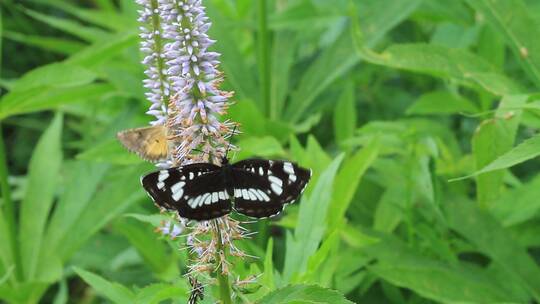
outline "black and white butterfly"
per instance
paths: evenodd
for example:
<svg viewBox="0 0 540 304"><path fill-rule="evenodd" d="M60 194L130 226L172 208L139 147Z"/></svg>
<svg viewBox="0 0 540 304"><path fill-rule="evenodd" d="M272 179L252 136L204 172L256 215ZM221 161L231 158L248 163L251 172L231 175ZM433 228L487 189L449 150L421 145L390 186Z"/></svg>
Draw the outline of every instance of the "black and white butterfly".
<svg viewBox="0 0 540 304"><path fill-rule="evenodd" d="M292 162L260 159L249 159L230 164L227 158L223 158L221 166L208 163L197 163L154 172L142 177L141 182L145 189L157 205L169 210L176 210L181 217L198 221L214 219L230 213L234 207L237 212L251 217L260 218L270 217L276 215L282 211L285 205L291 203L298 198L305 188L311 176L311 171L301 167Z"/></svg>
<svg viewBox="0 0 540 304"><path fill-rule="evenodd" d="M191 286L191 290L189 299L188 300L188 304L197 304L198 300L200 299L201 301L204 300L204 287L195 277L191 276L189 276L189 282Z"/></svg>

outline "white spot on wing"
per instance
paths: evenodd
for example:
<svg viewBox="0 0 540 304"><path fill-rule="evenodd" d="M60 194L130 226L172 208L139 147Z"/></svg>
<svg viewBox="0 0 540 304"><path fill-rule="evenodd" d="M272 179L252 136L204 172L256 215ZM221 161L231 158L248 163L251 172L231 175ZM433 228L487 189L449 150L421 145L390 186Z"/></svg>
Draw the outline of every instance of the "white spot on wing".
<svg viewBox="0 0 540 304"><path fill-rule="evenodd" d="M225 197L225 193L224 191L220 191L218 194L220 200L224 200L226 199Z"/></svg>
<svg viewBox="0 0 540 304"><path fill-rule="evenodd" d="M269 176L268 178L271 183L274 184L275 184L281 188L283 184L282 180L274 176Z"/></svg>
<svg viewBox="0 0 540 304"><path fill-rule="evenodd" d="M212 192L212 203L216 203L219 199L219 195L218 192L214 192L213 194Z"/></svg>
<svg viewBox="0 0 540 304"><path fill-rule="evenodd" d="M250 200L254 201L258 200L257 199L256 195L251 191L254 191L254 189L250 189L247 191L249 196Z"/></svg>
<svg viewBox="0 0 540 304"><path fill-rule="evenodd" d="M247 200L250 200L250 197L247 190L245 189L243 189L241 190L243 198Z"/></svg>
<svg viewBox="0 0 540 304"><path fill-rule="evenodd" d="M272 191L278 195L281 195L283 191L282 187L275 183L271 183L271 185Z"/></svg>
<svg viewBox="0 0 540 304"><path fill-rule="evenodd" d="M290 175L294 174L295 172L294 168L292 164L293 163L287 162L285 162L283 166L283 170Z"/></svg>
<svg viewBox="0 0 540 304"><path fill-rule="evenodd" d="M292 183L296 182L297 178L297 176L293 174L291 174L290 176L289 174L289 179Z"/></svg>
<svg viewBox="0 0 540 304"><path fill-rule="evenodd" d="M208 193L208 194L204 202L205 205L210 205L212 202L213 198L213 194Z"/></svg>
<svg viewBox="0 0 540 304"><path fill-rule="evenodd" d="M235 189L234 191L234 195L237 199L238 198L242 197L242 193L240 189Z"/></svg>
<svg viewBox="0 0 540 304"><path fill-rule="evenodd" d="M252 193L256 196L257 200L262 201L264 201L264 198L260 195L259 191L261 190L255 189L250 189L250 193Z"/></svg>
<svg viewBox="0 0 540 304"><path fill-rule="evenodd" d="M257 193L263 197L264 201L268 202L270 201L270 197L265 193L261 190L257 190Z"/></svg>
<svg viewBox="0 0 540 304"><path fill-rule="evenodd" d="M161 170L159 174L158 179L159 182L163 182L165 180L169 177L169 172L166 170Z"/></svg>
<svg viewBox="0 0 540 304"><path fill-rule="evenodd" d="M194 178L194 173L193 172L189 172L189 178L190 180Z"/></svg>
<svg viewBox="0 0 540 304"><path fill-rule="evenodd" d="M165 187L165 183L163 182L159 182L157 185L158 189L160 189L160 190L164 188Z"/></svg>
<svg viewBox="0 0 540 304"><path fill-rule="evenodd" d="M261 167L260 166L258 172L259 170L259 175L262 176L264 175L264 169Z"/></svg>

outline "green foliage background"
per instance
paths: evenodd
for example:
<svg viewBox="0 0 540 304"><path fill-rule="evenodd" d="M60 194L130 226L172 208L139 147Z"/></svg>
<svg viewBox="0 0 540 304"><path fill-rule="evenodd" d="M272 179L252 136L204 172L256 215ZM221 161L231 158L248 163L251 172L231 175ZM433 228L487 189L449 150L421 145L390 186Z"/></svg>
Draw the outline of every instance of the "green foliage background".
<svg viewBox="0 0 540 304"><path fill-rule="evenodd" d="M242 124L242 135L235 139L242 150L235 159L256 156L291 159L313 169L314 177L300 204L291 205L281 217L247 226L258 235L239 246L259 258L235 262L237 274L260 274L260 287L235 299L240 303L348 303L340 294L355 303L529 303L540 301L540 181L538 156L540 152L540 95L540 0L268 0L266 8L254 0L205 0L226 77L225 87L236 92L229 118ZM2 194L0 213L0 299L10 303L135 303L186 302L188 287L181 275L185 270L186 253L178 250L178 244L151 232L161 219L138 183L139 176L153 168L124 151L113 137L117 131L147 123L136 22L137 6L133 0L3 0L0 4L2 49L0 115L3 130L0 151L0 182ZM214 302L210 290L203 304Z"/></svg>

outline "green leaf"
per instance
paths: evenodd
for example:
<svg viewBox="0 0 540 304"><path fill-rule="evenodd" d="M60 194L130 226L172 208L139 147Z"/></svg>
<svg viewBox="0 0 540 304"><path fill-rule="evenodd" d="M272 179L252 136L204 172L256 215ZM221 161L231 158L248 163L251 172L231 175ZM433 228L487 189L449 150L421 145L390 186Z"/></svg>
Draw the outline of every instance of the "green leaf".
<svg viewBox="0 0 540 304"><path fill-rule="evenodd" d="M56 88L67 88L80 86L92 83L96 80L97 74L85 68L71 64L59 63L55 63L51 64L45 65L30 71L16 81L11 88L11 92L22 92L37 88L45 89Z"/></svg>
<svg viewBox="0 0 540 304"><path fill-rule="evenodd" d="M526 72L530 75L530 79L538 85L540 84L540 43L535 37L540 37L540 21L530 8L528 4L521 0L498 0L494 1L482 0L467 0L467 2L492 24L505 36L506 40L511 47L516 57L522 64ZM511 11L511 18L507 13Z"/></svg>
<svg viewBox="0 0 540 304"><path fill-rule="evenodd" d="M461 234L479 250L488 256L506 271L510 279L517 279L530 293L538 302L540 298L540 268L536 263L527 253L526 249L520 246L507 230L503 229L499 223L488 213L479 209L474 204L469 201L461 201L458 200L446 205L448 223L452 229Z"/></svg>
<svg viewBox="0 0 540 304"><path fill-rule="evenodd" d="M386 281L399 287L410 289L422 296L436 301L440 303L477 303L484 302L489 303L512 302L524 299L517 299L505 290L483 270L472 266L468 267L458 263L450 264L424 256L398 241L386 236L385 240L363 250L371 257L377 259L377 263L368 267L369 270Z"/></svg>
<svg viewBox="0 0 540 304"><path fill-rule="evenodd" d="M66 60L65 62L85 67L92 70L100 68L100 64L120 54L130 47L135 47L139 41L136 32L132 31L126 31L114 35L103 41L98 41Z"/></svg>
<svg viewBox="0 0 540 304"><path fill-rule="evenodd" d="M263 137L253 137L243 138L239 141L238 146L242 148L237 155L238 159L243 159L249 157L257 156L262 157L283 157L285 154L285 152L278 140L274 137L268 136Z"/></svg>
<svg viewBox="0 0 540 304"><path fill-rule="evenodd" d="M276 32L272 48L272 57L270 93L270 105L271 103L270 116L271 119L280 119L282 115L289 87L290 77L290 73L294 63L296 47L298 43L298 38L296 34L289 31Z"/></svg>
<svg viewBox="0 0 540 304"><path fill-rule="evenodd" d="M84 47L84 44L76 41L65 39L53 37L28 35L21 33L9 31L5 31L3 34L5 38L16 42L40 48L44 50L66 55L70 55L80 50Z"/></svg>
<svg viewBox="0 0 540 304"><path fill-rule="evenodd" d="M481 174L509 168L516 165L532 159L538 157L540 154L540 136L538 134L534 136L525 140L521 143L513 148L509 151L501 155L478 171L467 177L477 176Z"/></svg>
<svg viewBox="0 0 540 304"><path fill-rule="evenodd" d="M25 8L24 11L26 14L35 19L47 24L52 27L73 35L86 41L93 42L103 40L103 41L110 36L107 32L100 29L96 27L85 26L77 22L71 20L55 17L48 15L43 14L39 12L29 9Z"/></svg>
<svg viewBox="0 0 540 304"><path fill-rule="evenodd" d="M46 234L46 240L41 249L55 252L62 244L62 240L72 231L73 227L77 225L77 220L86 207L90 202L93 196L96 192L106 173L109 168L107 165L78 161L80 162L70 162L64 168L66 178L64 186L65 190L61 195L49 222Z"/></svg>
<svg viewBox="0 0 540 304"><path fill-rule="evenodd" d="M171 255L167 254L167 247L163 242L159 240L157 236L148 225L143 225L139 222L125 218L121 218L115 221L114 226L117 231L124 235L137 250L148 266L158 275L165 280L173 279L179 275L175 261Z"/></svg>
<svg viewBox="0 0 540 304"><path fill-rule="evenodd" d="M342 94L334 110L334 131L335 137L337 142L340 143L352 137L356 128L357 115L356 108L355 85L353 81L348 81L346 84Z"/></svg>
<svg viewBox="0 0 540 304"><path fill-rule="evenodd" d="M120 144L118 140L114 139L111 139L90 147L89 149L82 152L76 156L77 159L82 160L104 163L119 165L125 165L140 164L143 160L135 154L128 151Z"/></svg>
<svg viewBox="0 0 540 304"><path fill-rule="evenodd" d="M63 126L63 118L62 114L57 114L51 124L43 134L36 146L29 164L28 183L26 194L21 204L20 211L19 241L24 275L28 281L37 276L38 261L40 254L45 226L53 201L57 185L60 168L62 161L62 153L61 138Z"/></svg>
<svg viewBox="0 0 540 304"><path fill-rule="evenodd" d="M77 267L73 267L74 271L88 284L99 294L105 297L115 303L123 304L124 303L128 304L135 303L135 296L133 292L126 287L120 284L110 282L98 275L84 270Z"/></svg>
<svg viewBox="0 0 540 304"><path fill-rule="evenodd" d="M99 99L105 95L114 92L112 87L107 84L96 84L98 83L65 88L36 88L28 90L11 92L5 95L0 101L0 120L9 116L55 108L65 104Z"/></svg>
<svg viewBox="0 0 540 304"><path fill-rule="evenodd" d="M138 291L134 303L155 304L161 303L166 300L177 300L182 299L182 301L185 301L189 295L189 290L184 286L179 286L163 284L152 284Z"/></svg>
<svg viewBox="0 0 540 304"><path fill-rule="evenodd" d="M129 206L145 197L140 185L138 176L140 176L146 167L134 166L130 166L125 168L118 168L109 172L109 173L99 185L99 189L75 219L76 224L71 227L70 231L59 243L57 252L64 260L68 258L94 234L106 225L110 221L120 215Z"/></svg>
<svg viewBox="0 0 540 304"><path fill-rule="evenodd" d="M355 65L360 61L354 54L354 45L351 40L350 31L346 30L340 36L340 37L315 60L305 72L297 88L292 95L292 100L286 110L286 116L287 120L294 123L298 122L320 94L331 84L337 79L341 77ZM369 45L375 45L384 35L388 31L394 27L402 21L417 8L421 1L415 0L406 1L394 0L382 0L380 1L370 1L365 3L366 7L360 7L360 11L365 15L360 16L363 28L371 29L366 32L366 40Z"/></svg>
<svg viewBox="0 0 540 304"><path fill-rule="evenodd" d="M358 24L353 24L353 38L358 55L363 59L371 63L430 75L442 78L448 78L453 80L460 84L472 87L479 86L496 95L505 95L518 94L522 90L518 85L501 73L488 62L476 55L465 50L449 48L441 46L426 44L397 44L391 46L381 53L375 53L366 46Z"/></svg>
<svg viewBox="0 0 540 304"><path fill-rule="evenodd" d="M300 274L306 271L307 264L309 257L315 253L323 236L326 229L326 219L328 215L328 209L332 197L334 180L338 169L345 155L341 155L334 159L322 174L309 197L304 197L300 206L297 226L295 230L294 236L288 235L283 275L285 279L290 280L295 273Z"/></svg>
<svg viewBox="0 0 540 304"><path fill-rule="evenodd" d="M537 175L534 179L516 188L506 192L490 207L490 212L501 221L504 226L513 226L527 221L538 216L540 209L540 200L537 198L540 197L540 176Z"/></svg>
<svg viewBox="0 0 540 304"><path fill-rule="evenodd" d="M328 217L329 221L329 226L331 230L336 229L344 222L346 212L354 197L361 179L365 172L378 157L380 149L380 142L377 138L371 141L363 148L351 157L345 160L341 170L340 170L335 179L333 196L331 206Z"/></svg>
<svg viewBox="0 0 540 304"><path fill-rule="evenodd" d="M469 100L461 96L445 91L434 91L423 95L412 105L407 109L407 114L446 114L469 113L475 113L479 111L476 105Z"/></svg>
<svg viewBox="0 0 540 304"><path fill-rule="evenodd" d="M513 115L507 116L508 112L500 110L497 114L495 118L482 122L475 133L472 140L472 147L477 169L484 167L512 148L517 133L517 129L521 118L521 111L509 112ZM477 175L477 183L478 201L481 206L486 207L493 203L500 195L502 191L504 172L488 172L486 173ZM522 96L506 97L501 104L501 109L507 105L520 105L526 102L526 97Z"/></svg>
<svg viewBox="0 0 540 304"><path fill-rule="evenodd" d="M270 238L267 244L267 247L264 262L264 272L261 279L261 284L262 284L270 290L274 290L275 288L274 270L273 257L273 238Z"/></svg>
<svg viewBox="0 0 540 304"><path fill-rule="evenodd" d="M260 304L283 304L287 303L308 304L325 304L323 303L332 304L350 304L354 303L350 301L336 291L328 289L315 285L291 285L272 292L255 303Z"/></svg>
<svg viewBox="0 0 540 304"><path fill-rule="evenodd" d="M236 40L234 35L235 29L222 13L211 1L208 1L208 15L215 24L219 24L222 26L213 26L210 30L210 36L218 40L215 46L216 50L222 54L221 59L223 67L227 76L227 80L231 82L240 99L248 99L253 101L257 101L259 95L256 82L256 78L249 66L247 66L245 57L239 49L239 44Z"/></svg>

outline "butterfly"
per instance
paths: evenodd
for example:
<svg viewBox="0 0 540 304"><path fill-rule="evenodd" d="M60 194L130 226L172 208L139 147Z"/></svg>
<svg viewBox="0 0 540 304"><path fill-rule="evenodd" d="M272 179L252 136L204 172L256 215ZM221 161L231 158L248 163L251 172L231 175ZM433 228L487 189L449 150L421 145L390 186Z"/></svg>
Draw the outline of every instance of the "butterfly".
<svg viewBox="0 0 540 304"><path fill-rule="evenodd" d="M159 207L177 211L181 217L198 221L214 219L230 213L234 209L239 213L256 218L264 218L277 215L283 210L285 205L291 203L299 197L305 188L311 177L311 170L303 168L292 162L285 161L258 159L249 159L230 164L225 156L220 166L209 163L196 163L154 172L142 177L141 182L148 194Z"/></svg>
<svg viewBox="0 0 540 304"><path fill-rule="evenodd" d="M191 291L190 296L188 300L188 304L197 304L199 298L202 302L203 299L204 301L204 287L197 279L192 276L189 276L189 282L192 288Z"/></svg>
<svg viewBox="0 0 540 304"><path fill-rule="evenodd" d="M160 125L155 126L126 130L118 133L117 137L122 144L130 151L135 153L147 161L156 162L167 159L168 154L168 150L167 132L165 127Z"/></svg>

